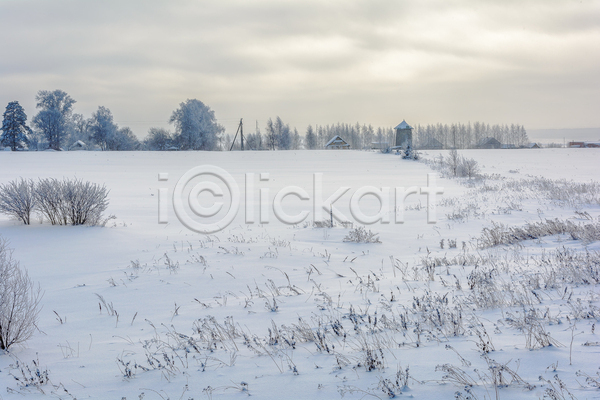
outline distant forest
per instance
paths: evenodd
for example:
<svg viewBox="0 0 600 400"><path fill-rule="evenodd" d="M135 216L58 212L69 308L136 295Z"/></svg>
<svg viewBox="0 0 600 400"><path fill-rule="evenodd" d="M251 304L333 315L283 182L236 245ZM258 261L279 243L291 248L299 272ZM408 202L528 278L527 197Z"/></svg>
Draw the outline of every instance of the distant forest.
<svg viewBox="0 0 600 400"><path fill-rule="evenodd" d="M204 150L213 151L239 149L242 144L239 136L234 144L235 134L225 133L225 128L217 121L214 111L197 99L189 99L181 103L167 121L172 125L173 130L162 128L150 128L145 138L141 140L127 127L119 127L107 107L99 106L89 119L72 111L75 100L61 90L39 91L36 97L38 113L31 119L31 127L27 122L25 111L17 101L10 102L6 108L0 130L0 144L13 150L98 150L121 151L148 150L158 151L179 150ZM382 128L369 125L339 123L331 125L309 125L302 135L279 117L268 120L262 131L258 126L252 131L246 130L244 137L244 149L261 150L282 150L323 149L329 140L339 134L353 149L369 149L376 148L384 150L395 145L395 132L392 127ZM415 149L430 148L461 149L474 148L483 139L492 137L504 145L519 147L528 143L527 132L521 124L491 125L479 122L464 124L415 125L413 131L413 145Z"/></svg>
<svg viewBox="0 0 600 400"><path fill-rule="evenodd" d="M421 126L417 125L413 127L413 144L416 149L431 147L434 138L446 149L463 149L474 148L482 140L489 137L493 137L501 143L518 147L524 145L529 142L526 130L522 125L513 124L509 125L491 125L479 122L464 124L441 124ZM307 146L305 148L323 148L328 141L336 135L341 136L354 149L365 149L374 147L395 146L395 131L392 127L386 128L375 128L371 125L349 124L339 124L308 127L304 143L310 144L311 130L316 137L315 147Z"/></svg>

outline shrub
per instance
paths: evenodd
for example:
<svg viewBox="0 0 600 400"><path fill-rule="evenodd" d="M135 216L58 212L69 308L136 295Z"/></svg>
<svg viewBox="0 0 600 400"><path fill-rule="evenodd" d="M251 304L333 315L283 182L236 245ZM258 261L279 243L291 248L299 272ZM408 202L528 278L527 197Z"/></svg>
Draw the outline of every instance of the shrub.
<svg viewBox="0 0 600 400"><path fill-rule="evenodd" d="M8 248L6 240L0 238L0 350L6 350L13 345L27 340L33 335L40 310L39 304L42 296L40 286L36 288L26 272L20 268L19 263L12 259L12 250Z"/></svg>
<svg viewBox="0 0 600 400"><path fill-rule="evenodd" d="M52 178L41 179L36 186L36 197L41 213L54 225L98 225L102 219L102 214L108 206L108 192L105 186L101 186L97 184L83 181L76 179L72 180L66 179L62 181Z"/></svg>
<svg viewBox="0 0 600 400"><path fill-rule="evenodd" d="M367 230L363 227L358 227L349 231L349 233L343 238L344 242L367 243L381 243L377 233L370 232L372 230Z"/></svg>
<svg viewBox="0 0 600 400"><path fill-rule="evenodd" d="M17 218L29 226L31 212L36 210L53 225L98 225L104 223L102 215L108 206L108 191L105 186L101 186L97 184L76 179L72 180L68 179L59 180L54 178L40 179L36 184L31 180L20 179L19 181L12 181L4 185L0 185L0 212Z"/></svg>
<svg viewBox="0 0 600 400"><path fill-rule="evenodd" d="M459 176L467 177L470 179L477 176L480 170L479 166L476 160L473 159L461 158L460 163L458 167Z"/></svg>
<svg viewBox="0 0 600 400"><path fill-rule="evenodd" d="M0 185L0 212L6 214L7 214L20 220L26 225L30 225L30 215L36 205L36 198L34 194L34 185L33 181L20 178L20 180L12 181L6 184Z"/></svg>

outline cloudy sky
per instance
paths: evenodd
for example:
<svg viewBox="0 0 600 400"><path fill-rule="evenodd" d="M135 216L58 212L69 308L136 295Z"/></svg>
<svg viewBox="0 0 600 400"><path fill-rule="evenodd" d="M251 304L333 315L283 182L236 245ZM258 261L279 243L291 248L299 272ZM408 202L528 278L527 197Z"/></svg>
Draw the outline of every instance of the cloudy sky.
<svg viewBox="0 0 600 400"><path fill-rule="evenodd" d="M376 126L393 126L405 119L411 124L444 123L476 121L524 124L527 129L600 127L600 0L333 0L226 0L166 1L0 0L0 107L15 99L22 103L30 119L35 113L35 95L38 90L63 89L76 100L75 111L88 117L100 105L110 108L119 126L130 126L139 137L144 137L151 126L168 127L167 119L180 102L195 97L211 107L230 133L234 133L238 120L243 116L247 129L276 116L303 132L308 124L349 123L370 123Z"/></svg>

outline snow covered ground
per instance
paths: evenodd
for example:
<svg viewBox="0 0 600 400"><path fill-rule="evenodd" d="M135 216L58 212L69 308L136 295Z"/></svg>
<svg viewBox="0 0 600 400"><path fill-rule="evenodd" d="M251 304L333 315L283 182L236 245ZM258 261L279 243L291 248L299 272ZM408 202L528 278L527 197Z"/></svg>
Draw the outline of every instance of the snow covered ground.
<svg viewBox="0 0 600 400"><path fill-rule="evenodd" d="M37 333L30 340L0 355L0 399L42 398L163 399L241 398L250 395L260 399L400 397L431 399L460 399L600 398L600 290L599 226L600 222L599 151L594 149L544 149L536 150L466 150L459 154L478 161L485 179L437 177L445 193L438 197L437 224L427 224L427 197L423 194L409 195L404 204L404 223L395 223L394 188L426 187L428 173L437 172L436 160L447 151L424 151L425 162L408 161L394 155L353 151L203 152L80 152L0 153L0 184L18 178L72 177L107 185L111 205L105 214L117 216L104 227L53 226L38 219L29 227L0 214L0 234L11 243L15 257L44 291ZM171 197L181 175L197 165L216 165L231 174L241 191L239 213L226 229L209 235L190 231L174 214ZM358 224L349 207L352 194L365 186L390 187L390 222L368 225L382 243L354 243L343 240ZM328 228L313 225L314 173L322 173L323 199L342 187L350 188L334 205L354 223ZM310 201L287 195L283 208L289 216L308 210L307 220L294 225L279 222L271 208L268 223L260 223L260 190L268 189L269 206L280 189L293 185L306 190ZM493 240L508 240L510 227L524 227L527 222L537 238L495 245ZM253 172L254 224L246 223L245 178ZM158 224L159 191L165 188L168 201L167 224ZM25 387L30 368L37 369L48 374L49 382ZM367 216L379 212L379 201L369 194L358 203ZM579 231L554 234L547 220ZM212 202L204 192L199 203L208 208Z"/></svg>

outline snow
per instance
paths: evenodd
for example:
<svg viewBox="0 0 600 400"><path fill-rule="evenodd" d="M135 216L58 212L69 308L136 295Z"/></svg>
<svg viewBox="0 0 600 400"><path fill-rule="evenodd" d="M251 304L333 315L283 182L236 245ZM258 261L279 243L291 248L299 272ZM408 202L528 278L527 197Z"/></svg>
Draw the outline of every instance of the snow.
<svg viewBox="0 0 600 400"><path fill-rule="evenodd" d="M600 393L576 372L581 371L597 379L599 354L598 337L598 317L574 319L570 305L599 310L599 284L576 285L535 290L543 301L535 307L550 313L543 328L561 345L527 350L524 333L507 325L507 313L515 315L531 307L499 307L463 309L465 333L457 337L411 326L406 330L389 328L405 313L411 317L416 299L439 296L462 298L472 294L466 283L474 265L435 266L433 282L424 278L423 259L495 256L499 271L519 257L530 260L564 247L579 252L600 250L599 242L583 243L561 235L483 250L470 245L492 221L514 226L556 217L584 223L583 212L598 222L599 204L568 205L516 192L485 193L468 181L437 177L437 186L443 187L436 224L427 224L426 195L410 194L405 201L404 223L372 224L366 228L378 233L382 243L345 243L350 227L318 228L312 226L313 173L322 173L324 199L341 187L351 187L334 205L351 220L350 197L362 187L425 187L429 165L375 152L332 152L322 151L232 152L0 152L0 184L18 178L74 177L105 185L110 190L108 214L117 216L104 227L52 226L46 222L25 226L0 214L0 235L9 240L15 257L44 291L37 335L0 356L0 399L43 398L170 399L237 398L251 395L261 399L389 397L382 388L384 380L395 381L398 370L409 368L408 386L396 391L397 396L446 400L459 391L466 397L464 387L448 381L436 366L450 364L463 369L477 384L471 389L480 400L496 398L496 388L482 376L490 373L477 336L484 327L495 349L486 356L509 367L535 388L530 391L516 381L498 389L499 398L523 399L542 398L557 375L576 398L597 398ZM244 195L234 221L223 231L208 235L191 231L177 219L169 202L168 224L158 224L158 190L163 187L171 197L179 178L192 167L214 165L229 172L243 193L246 173L254 173L255 224L246 224ZM465 150L458 153L479 162L490 186L506 180L532 179L537 176L586 183L597 182L599 151L594 149L525 149L516 150ZM286 196L283 210L291 216L307 209L311 213L305 222L290 226L277 220L271 209L269 224L259 223L259 191L268 187L271 201L277 192L290 185L305 189L311 200ZM284 343L295 326L309 325L313 334L333 320L339 320L347 336L337 336L330 325L325 333L330 352L302 339L297 328L294 347ZM50 384L23 388L11 375L20 376L15 360L29 364L38 358L42 369L49 370ZM381 348L382 368L366 371L363 347ZM380 202L369 194L358 202L367 215L377 213ZM147 355L152 354L164 365L163 354L173 358L173 367L160 369L150 366ZM448 217L465 205L479 212L461 220ZM448 153L442 150L420 152L429 161ZM183 350L185 342L180 334L194 339L200 348ZM224 329L233 326L248 336L230 338ZM221 333L221 340L203 341L211 330ZM522 275L537 264L519 264ZM351 321L356 316L364 318L355 330ZM562 289L570 293L574 303L567 303ZM456 240L457 248L448 248L449 240ZM158 179L160 173L168 173L167 181ZM127 378L124 362L133 370ZM369 323L377 314L378 324ZM136 363L150 369L133 368ZM210 206L205 197L199 203Z"/></svg>

